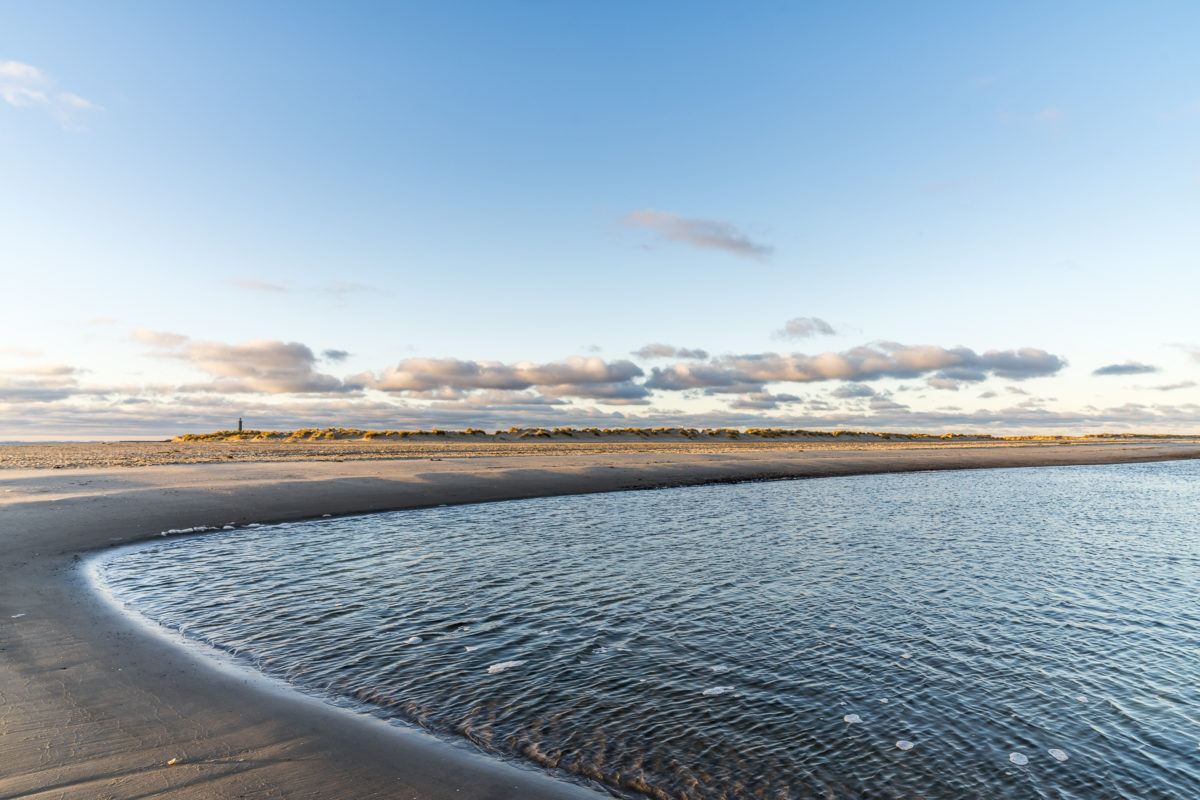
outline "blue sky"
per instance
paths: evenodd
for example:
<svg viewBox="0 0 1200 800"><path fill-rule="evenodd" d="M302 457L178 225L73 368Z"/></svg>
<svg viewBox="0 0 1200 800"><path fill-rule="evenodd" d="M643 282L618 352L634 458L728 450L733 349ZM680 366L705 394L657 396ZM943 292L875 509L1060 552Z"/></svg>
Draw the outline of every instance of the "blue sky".
<svg viewBox="0 0 1200 800"><path fill-rule="evenodd" d="M754 4L211 4L7 2L0 7L0 272L5 288L0 325L0 438L117 438L226 427L240 415L257 426L474 427L671 424L1001 432L1193 431L1200 411L1200 331L1194 321L1200 290L1200 58L1193 42L1200 11L1194 4Z"/></svg>

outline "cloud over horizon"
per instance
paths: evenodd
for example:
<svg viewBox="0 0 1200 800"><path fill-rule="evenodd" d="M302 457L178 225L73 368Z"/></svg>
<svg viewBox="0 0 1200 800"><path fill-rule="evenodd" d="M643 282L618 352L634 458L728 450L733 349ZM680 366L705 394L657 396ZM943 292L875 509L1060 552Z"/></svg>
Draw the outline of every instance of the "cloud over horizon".
<svg viewBox="0 0 1200 800"><path fill-rule="evenodd" d="M361 387L318 372L314 368L317 357L309 347L298 342L258 339L235 345L217 342L193 340L180 334L139 329L132 332L131 339L149 347L155 356L183 361L216 378L211 383L181 386L178 391L197 392L282 394L295 393L334 393L355 390Z"/></svg>
<svg viewBox="0 0 1200 800"><path fill-rule="evenodd" d="M964 347L949 348L927 345L910 346L885 341L874 346L860 346L840 353L828 352L816 355L767 353L722 357L704 365L677 364L664 368L654 368L645 385L657 389L703 389L712 392L746 392L760 390L764 384L772 382L804 383L833 380L860 382L882 378L914 378L928 375L946 385L952 382L980 382L991 376L1015 380L1052 375L1064 367L1067 362L1060 357L1035 348L979 353Z"/></svg>
<svg viewBox="0 0 1200 800"><path fill-rule="evenodd" d="M650 209L632 211L620 220L627 226L649 229L665 240L684 243L704 250L721 250L741 257L764 259L773 252L773 247L754 241L730 223L719 221L684 217L679 215Z"/></svg>
<svg viewBox="0 0 1200 800"><path fill-rule="evenodd" d="M441 402L423 405L343 395L321 397L263 398L209 394L180 397L124 398L114 402L79 404L63 398L4 397L0 391L0 419L25 419L20 428L10 428L5 435L11 438L63 438L164 437L180 433L227 429L243 416L252 428L292 430L309 427L346 427L399 429L480 427L485 428L576 426L623 427L773 427L829 430L839 428L902 432L993 432L1191 431L1200 412L1200 403L1170 405L1133 403L1081 410L1054 410L1024 405L991 410L917 410L884 398L875 398L866 408L850 409L809 401L798 411L769 414L769 398L752 396L733 401L741 407L698 413L652 409L640 414L535 400L530 394L526 403L514 398L472 396L460 402Z"/></svg>
<svg viewBox="0 0 1200 800"><path fill-rule="evenodd" d="M491 389L516 391L537 388L543 395L604 399L626 403L643 400L649 392L641 385L632 381L644 374L642 369L628 360L607 361L598 357L573 356L561 361L539 364L527 361L511 364L489 361L474 361L451 358L410 358L385 369L377 376L368 372L360 377L366 386L385 392L419 392L447 388L457 390Z"/></svg>
<svg viewBox="0 0 1200 800"><path fill-rule="evenodd" d="M978 352L968 348L886 342L817 354L767 352L704 358L705 352L658 344L644 346L636 354L664 358L693 357L648 370L629 360L580 355L547 362L506 362L453 358L405 358L382 370L341 377L323 371L349 358L348 351L271 339L228 343L196 339L182 333L138 329L129 336L153 358L178 362L208 378L149 385L81 386L79 368L58 364L0 369L0 407L14 418L65 419L72 408L85 419L135 420L140 412L149 420L237 418L244 409L264 408L281 420L300 408L310 415L321 404L344 411L341 417L325 411L295 423L302 428L327 419L343 426L362 426L370 421L395 429L401 419L422 420L422 425L588 425L671 424L672 419L696 428L731 424L744 426L919 428L927 421L957 419L953 406L921 412L893 399L893 390L921 390L911 383L890 388L872 385L875 380L918 378L951 388L992 378L1018 381L1057 373L1067 363L1062 357L1034 348ZM801 397L771 384L834 383L823 395ZM721 398L706 411L695 403L705 397ZM679 400L688 411L669 410Z"/></svg>
<svg viewBox="0 0 1200 800"><path fill-rule="evenodd" d="M0 370L0 402L19 402L41 403L64 399L77 394L79 385L77 375L82 371L75 367L61 364L47 364L15 369Z"/></svg>

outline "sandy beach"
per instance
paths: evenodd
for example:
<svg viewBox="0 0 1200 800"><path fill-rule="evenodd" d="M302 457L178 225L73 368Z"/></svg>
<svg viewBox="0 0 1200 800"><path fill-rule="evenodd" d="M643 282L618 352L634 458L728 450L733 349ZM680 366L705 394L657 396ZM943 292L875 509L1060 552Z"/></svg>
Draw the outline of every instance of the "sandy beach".
<svg viewBox="0 0 1200 800"><path fill-rule="evenodd" d="M726 482L912 471L1120 463L1200 458L1198 442L1097 441L1082 443L930 443L612 442L570 446L559 443L406 444L406 451L367 442L316 443L290 449L277 443L25 445L0 448L0 798L266 797L533 798L603 796L530 770L480 757L464 748L358 716L228 669L156 635L94 595L81 569L90 555L118 545L151 539L168 529L264 523L437 505Z"/></svg>

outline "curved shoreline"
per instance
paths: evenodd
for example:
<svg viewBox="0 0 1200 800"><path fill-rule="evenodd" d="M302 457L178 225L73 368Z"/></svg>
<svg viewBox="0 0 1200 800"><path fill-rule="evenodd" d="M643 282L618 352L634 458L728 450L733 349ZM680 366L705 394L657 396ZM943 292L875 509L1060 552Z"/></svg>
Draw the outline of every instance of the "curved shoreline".
<svg viewBox="0 0 1200 800"><path fill-rule="evenodd" d="M932 470L1121 463L1200 458L1199 445L1105 443L1088 445L803 452L562 454L417 461L278 462L158 466L131 469L15 470L0 472L0 737L0 800L15 797L140 797L164 791L176 797L416 797L420 798L597 797L596 792L469 752L426 735L338 709L297 691L267 691L259 680L216 669L210 660L140 628L127 614L97 599L78 567L86 554L151 538L168 529L272 522L438 505L722 482Z"/></svg>

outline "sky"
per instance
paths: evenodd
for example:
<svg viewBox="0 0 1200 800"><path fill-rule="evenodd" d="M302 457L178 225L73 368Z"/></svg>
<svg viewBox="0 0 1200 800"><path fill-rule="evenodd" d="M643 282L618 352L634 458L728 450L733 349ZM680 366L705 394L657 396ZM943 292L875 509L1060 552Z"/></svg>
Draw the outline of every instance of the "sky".
<svg viewBox="0 0 1200 800"><path fill-rule="evenodd" d="M593 426L768 427L1008 434L1200 431L1200 6L1193 3L421 3L110 3L0 1L0 440L148 439L245 425L260 429Z"/></svg>

